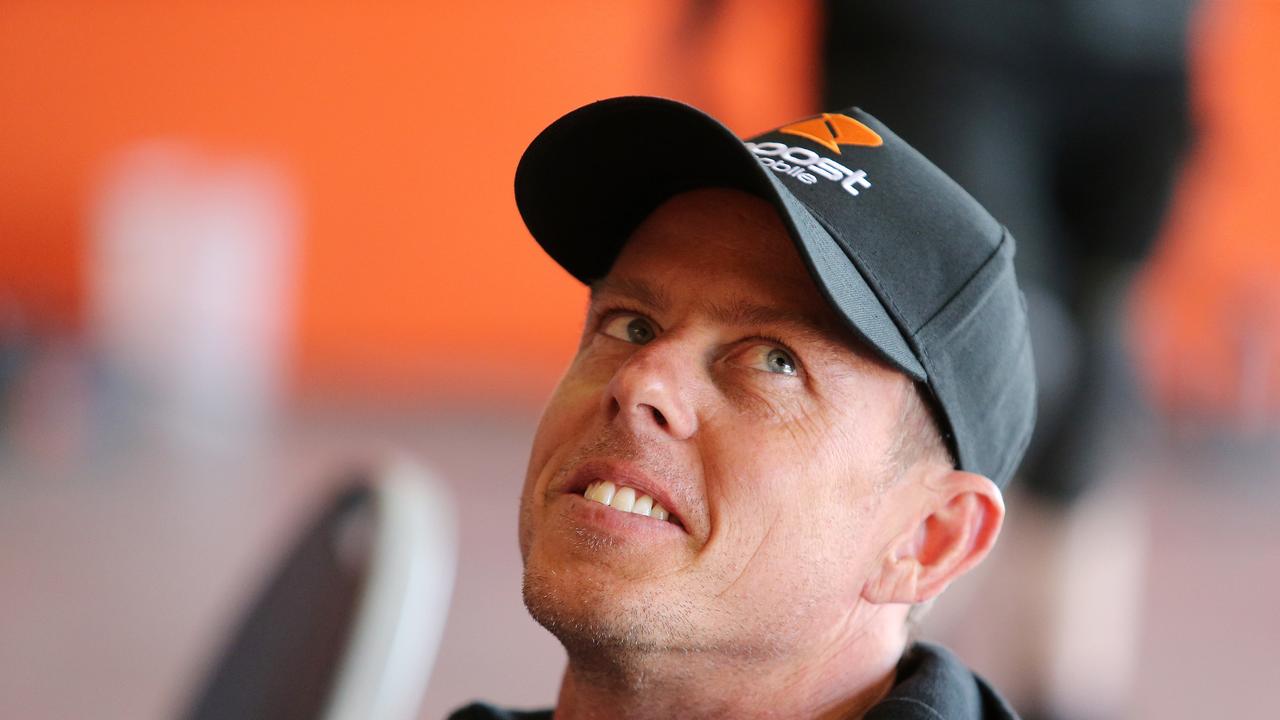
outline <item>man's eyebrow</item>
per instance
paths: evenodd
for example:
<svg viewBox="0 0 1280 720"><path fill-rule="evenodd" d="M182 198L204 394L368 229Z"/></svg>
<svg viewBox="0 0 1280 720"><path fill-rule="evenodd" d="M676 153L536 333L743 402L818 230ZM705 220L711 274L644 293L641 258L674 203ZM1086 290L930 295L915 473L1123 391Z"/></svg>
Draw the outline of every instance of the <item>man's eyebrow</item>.
<svg viewBox="0 0 1280 720"><path fill-rule="evenodd" d="M663 310L670 306L669 297L664 288L637 278L615 278L607 277L590 284L590 294L592 302L598 301L599 296L604 294L617 295L637 302L659 311Z"/></svg>
<svg viewBox="0 0 1280 720"><path fill-rule="evenodd" d="M837 327L822 317L798 310L760 304L744 300L738 300L727 304L711 303L707 305L707 314L719 323L736 326L783 326L801 334L815 336L830 342L844 343L846 331L841 327Z"/></svg>
<svg viewBox="0 0 1280 720"><path fill-rule="evenodd" d="M801 336L839 346L856 348L861 344L845 326L825 316L788 308L760 304L740 297L727 303L706 303L703 310L716 322L737 327L781 327ZM664 287L639 278L607 277L592 283L590 287L591 302L598 302L602 295L614 295L631 300L660 312L671 306L670 296Z"/></svg>

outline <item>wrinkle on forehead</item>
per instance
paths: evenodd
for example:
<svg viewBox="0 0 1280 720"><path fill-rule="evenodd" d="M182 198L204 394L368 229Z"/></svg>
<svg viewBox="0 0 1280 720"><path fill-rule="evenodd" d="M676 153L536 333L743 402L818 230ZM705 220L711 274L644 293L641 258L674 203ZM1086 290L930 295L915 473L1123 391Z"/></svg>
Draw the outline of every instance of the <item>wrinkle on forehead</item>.
<svg viewBox="0 0 1280 720"><path fill-rule="evenodd" d="M637 309L666 313L679 301L693 300L690 306L719 324L743 328L777 328L811 341L825 351L844 357L851 367L899 372L876 353L826 300L803 261L775 208L768 201L740 190L724 188L704 188L675 195L656 208L633 232L608 275L590 286L593 306L612 296L643 305ZM712 285L726 288L721 292L707 291Z"/></svg>
<svg viewBox="0 0 1280 720"><path fill-rule="evenodd" d="M812 311L775 304L765 304L740 296L731 296L726 301L706 300L700 303L701 308L710 319L722 324L740 326L780 324L808 327L816 331L831 332L838 326L830 312ZM663 283L611 274L591 286L592 300L611 295L633 300L657 311L664 312L671 308L674 293Z"/></svg>
<svg viewBox="0 0 1280 720"><path fill-rule="evenodd" d="M671 294L665 286L639 278L631 278L612 273L590 285L591 302L596 302L602 296L615 295L638 302L659 311L666 311L671 305Z"/></svg>
<svg viewBox="0 0 1280 720"><path fill-rule="evenodd" d="M773 204L764 199L741 190L725 188L703 188L674 195L656 207L635 229L623 247L622 254L626 254L627 246L636 237L673 240L683 245L712 246L712 253L717 255L726 250L738 255L748 254L775 256L774 249L782 246L791 257L789 270L804 272L784 224ZM784 268L775 262L773 269L777 271Z"/></svg>
<svg viewBox="0 0 1280 720"><path fill-rule="evenodd" d="M735 290L710 297L701 309L712 319L722 324L741 326L782 324L804 328L836 338L848 330L821 295L775 209L767 201L742 191L723 188L705 188L674 195L655 209L629 237L608 275L591 285L592 302L606 295L620 296L661 312L669 309L688 278L703 284L716 281L728 282ZM673 265L686 272L671 272Z"/></svg>

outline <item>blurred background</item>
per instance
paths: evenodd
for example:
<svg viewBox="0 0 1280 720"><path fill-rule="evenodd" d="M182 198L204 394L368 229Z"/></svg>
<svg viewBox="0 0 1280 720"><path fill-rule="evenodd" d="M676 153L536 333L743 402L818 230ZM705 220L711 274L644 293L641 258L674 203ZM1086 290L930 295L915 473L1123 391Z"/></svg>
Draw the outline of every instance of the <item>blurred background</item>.
<svg viewBox="0 0 1280 720"><path fill-rule="evenodd" d="M1161 0L870 4L733 0L514 3L76 2L0 2L0 718L163 718L182 713L267 573L352 468L408 455L427 467L456 510L456 581L420 716L433 719L474 698L523 707L552 703L564 661L560 645L527 617L520 600L515 507L538 411L575 347L586 293L530 241L512 201L512 171L527 141L560 114L593 100L623 94L661 94L697 104L747 136L809 113L860 105L919 147L1007 223L1018 239L1041 382L1041 422L995 556L940 600L922 634L952 645L1031 718L1193 718L1267 715L1262 689L1279 680L1280 522L1280 194L1280 3L1270 0Z"/></svg>

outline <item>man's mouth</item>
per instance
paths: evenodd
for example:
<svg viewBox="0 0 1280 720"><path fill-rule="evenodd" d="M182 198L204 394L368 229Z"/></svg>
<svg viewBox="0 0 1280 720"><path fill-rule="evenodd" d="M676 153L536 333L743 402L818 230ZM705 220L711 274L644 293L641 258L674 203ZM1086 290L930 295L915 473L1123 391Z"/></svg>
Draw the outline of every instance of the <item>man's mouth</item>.
<svg viewBox="0 0 1280 720"><path fill-rule="evenodd" d="M679 521L649 495L641 493L635 489L624 485L617 485L611 481L599 480L589 484L583 494L586 499L609 507L615 510L650 517L658 520L680 525Z"/></svg>

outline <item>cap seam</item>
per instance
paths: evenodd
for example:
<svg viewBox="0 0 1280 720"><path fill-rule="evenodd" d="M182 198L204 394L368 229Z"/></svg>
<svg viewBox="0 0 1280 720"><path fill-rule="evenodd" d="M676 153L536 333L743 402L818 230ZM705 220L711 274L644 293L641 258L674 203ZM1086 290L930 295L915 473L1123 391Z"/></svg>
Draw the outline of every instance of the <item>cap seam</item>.
<svg viewBox="0 0 1280 720"><path fill-rule="evenodd" d="M989 256L982 262L971 276L920 326L921 331L927 327L944 311L949 308L955 298L967 290L972 283L997 257L1004 244L1010 240L1011 236L1006 227L1001 225L1001 240ZM972 470L976 468L977 458L970 458L965 446L956 430L956 424L951 420L950 402L944 400L931 382L928 386L944 409L943 414L948 425L948 430L954 439L957 464L961 469ZM932 379L933 364L931 357L921 342L920 347L920 359ZM1001 486L1000 476L1011 475L1014 468L1003 467L1008 463L1007 457L1005 463L994 471L997 477L989 478ZM1021 442L1020 450L1024 451L1029 442L1031 433L1027 433ZM1030 342L1029 334L1024 333L1018 352ZM1009 457L1021 456L1020 452Z"/></svg>
<svg viewBox="0 0 1280 720"><path fill-rule="evenodd" d="M963 468L967 463L962 459L961 444L947 405L943 402L933 381L934 376L932 360L924 344L917 340L916 333L903 328L902 313L891 297L886 300L892 311L892 319L907 345L924 371L924 379L916 381L927 387L941 413L946 426L943 432L945 441L955 455L958 466ZM865 280L878 300L884 305L887 295L881 287L878 276L866 268L861 256L836 239L837 244L846 255L854 255L849 259L858 272L863 274ZM830 221L820 212L807 203L803 203L806 208L825 228L835 241L836 236ZM977 274L977 270L960 285L963 290ZM979 271L988 264L994 255L995 251L979 265ZM954 297L954 293L931 318L937 315Z"/></svg>
<svg viewBox="0 0 1280 720"><path fill-rule="evenodd" d="M905 329L901 311L893 300L883 289L877 275L867 267L861 256L843 243L836 240L842 251L849 256L855 267L868 283L876 297L882 304L887 302L888 306L892 309L892 319L910 348L916 353L919 360L919 349L918 344L914 342L914 333ZM827 219L823 213L807 203L802 203L824 226L829 235L834 239L842 237L834 231L834 225Z"/></svg>
<svg viewBox="0 0 1280 720"><path fill-rule="evenodd" d="M929 317L924 320L911 334L913 336L931 323L945 310L949 307L954 300L967 289L977 276L981 274L996 257L1009 239L1010 235L1006 227L1001 225L1001 236L1000 240L989 254L963 282L959 284L954 292L945 299Z"/></svg>
<svg viewBox="0 0 1280 720"><path fill-rule="evenodd" d="M1018 444L1017 451L1007 456L1004 465L1000 470L1000 475L1004 480L1003 484L1000 479L992 478L999 485L1006 484L1012 481L1012 478L1021 462L1032 437L1038 412L1038 403L1033 402L1029 426L1030 427ZM1030 334L1025 332L1017 352L1020 354L1026 350L1030 344Z"/></svg>

